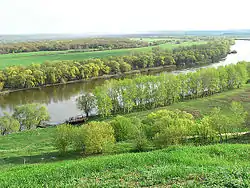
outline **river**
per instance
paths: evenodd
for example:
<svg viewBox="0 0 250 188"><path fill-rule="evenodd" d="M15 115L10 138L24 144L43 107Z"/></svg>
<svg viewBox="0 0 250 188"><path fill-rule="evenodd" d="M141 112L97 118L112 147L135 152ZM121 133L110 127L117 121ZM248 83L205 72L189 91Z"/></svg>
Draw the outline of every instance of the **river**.
<svg viewBox="0 0 250 188"><path fill-rule="evenodd" d="M69 117L74 116L81 114L81 112L77 109L76 104L76 99L81 93L90 91L97 86L103 84L105 80L103 79L81 82L64 85L46 87L39 89L35 89L23 91L14 92L4 96L0 96L0 117L4 111L11 113L16 105L31 103L41 103L47 106L49 112L51 117L51 122L61 122L65 120ZM216 67L231 64L235 64L240 61L250 61L250 41L238 40L230 49L235 50L239 53L235 54L229 54L226 59L220 62L205 66L202 68L212 67ZM183 73L196 70L194 68L193 68L176 71L172 71L175 73Z"/></svg>

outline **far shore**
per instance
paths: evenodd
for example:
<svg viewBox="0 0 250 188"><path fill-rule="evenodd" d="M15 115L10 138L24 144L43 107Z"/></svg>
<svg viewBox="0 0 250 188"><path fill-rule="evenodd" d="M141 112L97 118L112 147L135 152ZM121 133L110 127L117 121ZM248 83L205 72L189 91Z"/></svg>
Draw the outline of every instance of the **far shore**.
<svg viewBox="0 0 250 188"><path fill-rule="evenodd" d="M92 77L92 78L78 80L68 81L64 83L60 83L44 85L39 87L28 88L16 89L8 90L4 90L0 92L0 96L9 94L10 93L21 91L36 89L41 89L45 87L58 86L58 85L71 84L81 82L88 82L94 80L103 79L120 78L135 74L143 74L151 72L162 72L163 70L167 71L171 71L176 69L176 65L166 65L168 66L163 66L148 68L137 70L132 70L128 72L122 73L112 74L104 75L96 77Z"/></svg>

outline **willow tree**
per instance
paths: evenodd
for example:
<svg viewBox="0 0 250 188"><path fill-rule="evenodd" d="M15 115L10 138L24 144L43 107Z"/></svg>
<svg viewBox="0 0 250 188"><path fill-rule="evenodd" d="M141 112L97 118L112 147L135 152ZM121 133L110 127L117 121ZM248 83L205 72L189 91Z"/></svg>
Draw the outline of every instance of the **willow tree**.
<svg viewBox="0 0 250 188"><path fill-rule="evenodd" d="M15 132L19 130L20 126L19 122L7 113L4 113L4 116L0 117L0 131L1 135L5 135L9 133Z"/></svg>
<svg viewBox="0 0 250 188"><path fill-rule="evenodd" d="M85 93L83 94L76 99L77 104L77 108L82 111L86 114L86 117L89 117L89 115L94 108L95 108L96 104L96 100L94 95L90 93Z"/></svg>

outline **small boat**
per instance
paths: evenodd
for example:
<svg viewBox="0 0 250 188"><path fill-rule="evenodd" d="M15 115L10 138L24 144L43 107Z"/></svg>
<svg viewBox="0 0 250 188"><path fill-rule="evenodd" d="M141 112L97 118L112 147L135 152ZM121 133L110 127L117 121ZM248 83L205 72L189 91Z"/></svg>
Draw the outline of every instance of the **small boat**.
<svg viewBox="0 0 250 188"><path fill-rule="evenodd" d="M39 128L44 128L51 127L55 127L64 123L59 122L42 122L41 124L36 127Z"/></svg>
<svg viewBox="0 0 250 188"><path fill-rule="evenodd" d="M232 54L236 54L238 52L235 50L233 50L229 53Z"/></svg>
<svg viewBox="0 0 250 188"><path fill-rule="evenodd" d="M65 121L65 123L73 125L81 124L86 122L87 121L87 117L81 115L74 117L70 117L69 119Z"/></svg>

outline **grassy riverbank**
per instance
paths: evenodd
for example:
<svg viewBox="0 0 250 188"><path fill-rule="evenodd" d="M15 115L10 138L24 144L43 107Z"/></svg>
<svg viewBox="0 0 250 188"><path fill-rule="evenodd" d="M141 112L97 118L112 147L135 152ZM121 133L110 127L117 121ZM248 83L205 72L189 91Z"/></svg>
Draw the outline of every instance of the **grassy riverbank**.
<svg viewBox="0 0 250 188"><path fill-rule="evenodd" d="M151 50L154 46L150 46L152 47L135 48L129 49L107 50L103 51L87 52L76 52L68 51L38 52L22 53L12 54L8 54L0 55L0 69L2 69L9 66L18 65L27 66L33 63L42 63L46 61L65 60L82 60L92 58L101 58L111 56L117 56L128 55L132 53L141 52L147 52ZM203 41L199 41L201 42L184 42L180 44L172 44L168 43L160 45L158 46L165 49L172 49L181 46L188 46L196 44L201 44L206 43Z"/></svg>
<svg viewBox="0 0 250 188"><path fill-rule="evenodd" d="M208 97L176 103L170 106L163 107L145 111L136 112L124 115L124 116L129 117L136 117L140 119L144 119L149 113L157 111L161 109L167 109L172 110L177 109L186 111L193 114L196 119L198 119L203 116L209 113L213 107L217 107L221 108L222 112L226 114L229 112L230 104L232 101L236 101L241 102L245 109L248 113L248 124L250 127L250 84L246 84L242 88L228 91ZM15 133L5 136L0 136L0 158L27 156L30 155L38 155L55 151L53 144L53 136L55 129L53 128L48 128L44 129L39 129ZM104 121L109 121L113 119L113 117L105 118L96 117L91 120Z"/></svg>

